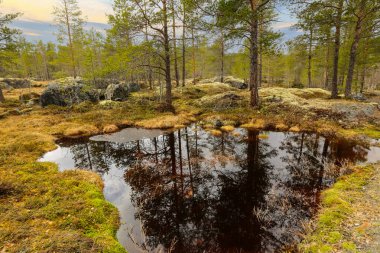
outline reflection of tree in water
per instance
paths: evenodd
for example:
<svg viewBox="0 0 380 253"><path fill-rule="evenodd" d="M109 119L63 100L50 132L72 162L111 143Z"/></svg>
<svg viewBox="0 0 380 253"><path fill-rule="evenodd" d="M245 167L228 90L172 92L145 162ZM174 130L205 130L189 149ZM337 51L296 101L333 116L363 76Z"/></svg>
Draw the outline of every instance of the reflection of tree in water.
<svg viewBox="0 0 380 253"><path fill-rule="evenodd" d="M363 160L366 154L366 149L352 144L328 140L318 135L302 134L285 134L281 142L279 150L274 149L269 140L259 140L259 132L251 131L238 137L226 133L221 137L214 137L198 127L183 129L160 137L121 144L102 142L91 142L70 146L77 167L89 168L100 173L107 173L111 166L125 170L125 179L131 188L131 199L136 211L134 216L141 221L146 238L145 247L152 250L158 247L170 248L175 243L174 252L251 252L274 251L295 240L296 233L301 227L303 220L310 218L317 204L319 191L338 175L327 176L324 165L328 162L341 163L344 158ZM281 159L275 159L279 154Z"/></svg>
<svg viewBox="0 0 380 253"><path fill-rule="evenodd" d="M165 146L169 147L158 158L153 165L143 160L138 167L130 168L126 173L126 179L132 188L132 201L137 208L136 215L143 223L145 233L147 236L147 244L152 248L162 245L168 249L175 240L177 252L191 251L191 247L197 248L197 237L201 241L208 237L203 232L209 230L205 229L198 230L199 226L202 226L203 219L207 213L207 209L209 205L207 202L210 192L203 190L195 193L194 188L200 188L209 177L203 170L201 174L192 166L199 162L191 157L189 138L185 132L184 137L179 130L177 133L171 133L166 136L164 140L158 142L158 146ZM190 163L188 163L188 155L190 158ZM198 157L199 160L203 157Z"/></svg>
<svg viewBox="0 0 380 253"><path fill-rule="evenodd" d="M233 155L239 159L239 170L225 171L221 168L216 172L203 167L206 158L199 157L196 159L190 156L190 164L186 156L191 153L189 141L189 137L185 134L183 139L177 137L182 135L169 134L166 140L169 150L154 166L140 166L139 170L131 169L126 173L126 179L133 189L132 198L137 208L136 216L142 221L147 239L147 243L152 249L161 244L168 249L175 239L176 244L175 252L189 252L218 251L223 252L227 249L241 249L254 252L261 248L261 239L264 234L260 220L252 212L254 208L260 209L265 201L264 197L268 186L267 172L272 169L268 159L277 153L266 144L259 144L258 132L249 132L249 141L237 144L247 146L237 150L245 150L245 154L238 154L232 149L224 150L226 155ZM198 143L197 149L201 152L211 140L207 139ZM183 191L182 184L193 187L191 195L188 191ZM181 169L182 162L182 169L193 173L182 176L178 174ZM178 146L184 142L185 152ZM197 166L203 168L198 171ZM184 154L183 158L178 154Z"/></svg>
<svg viewBox="0 0 380 253"><path fill-rule="evenodd" d="M219 230L218 240L223 251L230 250L239 249L239 252L258 252L270 245L262 243L269 237L271 242L273 236L267 233L265 226L270 225L259 216L259 212L252 212L266 209L265 196L270 185L269 177L270 173L273 169L269 159L276 155L276 151L269 146L265 141L259 140L259 132L253 131L248 131L248 138L246 146L246 154L236 153L236 158L241 169L233 171L221 172L219 176L220 184L220 194L216 204L217 214L215 218L216 225Z"/></svg>
<svg viewBox="0 0 380 253"><path fill-rule="evenodd" d="M367 153L365 149L355 144L341 141L332 141L317 134L287 134L281 144L280 149L286 152L281 159L285 164L285 168L288 174L282 181L278 187L282 188L282 193L277 195L275 199L279 203L283 202L283 208L284 212L282 214L293 218L289 219L293 223L288 227L293 230L296 235L302 227L302 222L310 218L316 211L319 201L320 191L334 181L340 174L339 167L343 161L349 160L351 162L364 160ZM289 241L295 235L289 234L284 234L282 241ZM286 224L282 224L277 227L286 228ZM338 166L326 166L332 163ZM330 167L330 171L325 170Z"/></svg>
<svg viewBox="0 0 380 253"><path fill-rule="evenodd" d="M303 134L287 134L281 144L280 149L286 151L287 155L282 157L282 161L286 163L286 166L291 174L291 178L290 183L292 188L298 188L309 193L310 194L315 193L339 176L339 167L342 163L347 161L351 162L364 161L368 151L362 146L342 140L334 140L332 141L317 134ZM338 169L337 174L330 175L326 178L326 172L324 171L328 163L337 165L336 168Z"/></svg>
<svg viewBox="0 0 380 253"><path fill-rule="evenodd" d="M138 146L130 143L120 143L98 142L91 142L79 143L70 146L70 150L73 156L73 159L77 168L88 169L101 174L107 173L112 165L113 165L120 169L124 169L129 166L135 164L138 158Z"/></svg>

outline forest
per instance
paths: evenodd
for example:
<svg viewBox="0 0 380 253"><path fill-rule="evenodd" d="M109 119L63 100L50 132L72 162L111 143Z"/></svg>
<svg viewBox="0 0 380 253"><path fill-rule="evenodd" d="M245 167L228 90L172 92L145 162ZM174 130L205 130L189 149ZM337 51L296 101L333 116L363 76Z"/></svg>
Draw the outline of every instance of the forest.
<svg viewBox="0 0 380 253"><path fill-rule="evenodd" d="M0 0L0 214L0 252L249 252L379 252L380 136L380 0L104 0L112 11L103 11L107 21L102 30L85 15L92 7L84 0L51 0L51 23L55 40L31 39L21 21L33 23L24 15L33 10L32 3L24 5L18 0L20 8L8 9L9 0Z"/></svg>
<svg viewBox="0 0 380 253"><path fill-rule="evenodd" d="M178 87L204 79L216 77L223 83L223 76L232 76L242 79L257 93L257 87L268 87L272 86L322 88L332 91L332 97L336 98L340 92L347 97L360 93L367 89L372 90L377 88L379 84L379 3L375 1L260 1L251 6L245 1L130 1L121 0L113 2L113 14L108 14L109 26L106 33L92 29L84 29L85 18L75 1L65 1L56 6L54 13L58 44L38 42L32 43L25 40L18 30L7 29L5 25L22 14L9 14L4 17L2 32L7 36L2 36L1 71L2 76L30 78L37 80L51 80L70 76L87 78L94 85L105 79L115 79L130 82L140 82L151 89L161 81L165 83L165 89L170 93L170 86ZM285 42L281 33L274 31L273 26L279 20L276 6L285 5L298 20L292 27L299 35Z"/></svg>

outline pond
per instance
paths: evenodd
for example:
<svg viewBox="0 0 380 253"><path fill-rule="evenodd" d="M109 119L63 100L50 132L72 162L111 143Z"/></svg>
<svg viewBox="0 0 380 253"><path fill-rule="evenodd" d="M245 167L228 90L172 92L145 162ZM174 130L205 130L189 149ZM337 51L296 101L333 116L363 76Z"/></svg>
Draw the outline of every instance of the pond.
<svg viewBox="0 0 380 253"><path fill-rule="evenodd" d="M61 171L75 168L91 170L102 176L105 185L104 192L106 199L115 205L120 213L121 225L117 234L118 241L130 252L274 252L298 242L304 225L316 212L320 198L320 191L333 184L338 176L347 172L344 166L346 162L362 163L380 161L380 148L362 146L342 140L327 139L317 134L299 133L265 132L237 129L230 133L224 133L220 136L215 136L196 125L172 132L163 132L159 130L127 129L112 135L96 136L88 140L59 142L56 150L45 154L41 161L52 161L58 164Z"/></svg>

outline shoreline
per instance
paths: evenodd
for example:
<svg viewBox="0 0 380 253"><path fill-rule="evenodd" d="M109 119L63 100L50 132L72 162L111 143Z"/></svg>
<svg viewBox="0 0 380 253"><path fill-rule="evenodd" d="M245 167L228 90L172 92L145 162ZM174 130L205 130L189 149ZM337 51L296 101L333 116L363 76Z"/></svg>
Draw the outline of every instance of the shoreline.
<svg viewBox="0 0 380 253"><path fill-rule="evenodd" d="M197 108L195 100L187 100L186 96L175 100L176 114L157 112L154 101L144 104L135 101L145 101L146 93L138 93L132 97L130 101L114 104L112 108L104 108L100 105L86 103L75 106L71 109L54 107L44 109L36 106L24 113L3 117L0 121L0 174L1 210L4 214L0 219L2 226L0 236L0 249L5 249L11 252L26 248L34 250L50 249L54 250L63 249L67 252L74 247L80 247L95 252L101 251L110 252L125 252L116 239L119 217L116 209L105 201L99 176L89 172L59 172L55 164L36 162L43 154L54 149L59 136L80 137L87 137L104 132L105 127L115 125L118 129L122 126L133 126L151 128L162 128L181 127L199 120L205 128L213 129L219 121L225 126L243 126L260 130L299 131L315 132L329 136L343 137L348 140L363 141L362 135L380 134L376 129L366 132L359 129L366 128L366 121L358 128L344 129L331 119L312 120L304 117L298 118L299 112L276 109L274 113L265 107L261 110L256 110L240 107L213 112L207 107ZM11 100L7 103L16 104L23 110L24 106ZM98 220L92 221L94 209ZM58 243L57 236L66 238ZM8 110L9 106L6 104L2 107Z"/></svg>

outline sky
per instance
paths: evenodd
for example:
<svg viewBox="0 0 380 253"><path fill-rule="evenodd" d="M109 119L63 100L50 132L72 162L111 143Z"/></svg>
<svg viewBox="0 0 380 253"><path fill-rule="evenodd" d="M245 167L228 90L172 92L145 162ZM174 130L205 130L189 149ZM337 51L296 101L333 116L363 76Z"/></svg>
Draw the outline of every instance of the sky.
<svg viewBox="0 0 380 253"><path fill-rule="evenodd" d="M1 13L10 13L19 12L24 14L14 22L12 26L21 30L26 39L33 42L41 40L45 42L56 42L56 37L53 33L57 30L53 22L53 7L57 4L57 0L2 0L1 9ZM107 22L107 14L112 14L112 4L113 0L78 0L79 6L87 20L86 29L94 28L99 31L103 31L108 27ZM276 9L279 14L278 22L273 25L274 29L283 32L285 41L297 35L298 32L290 28L296 21L285 7L281 6Z"/></svg>

